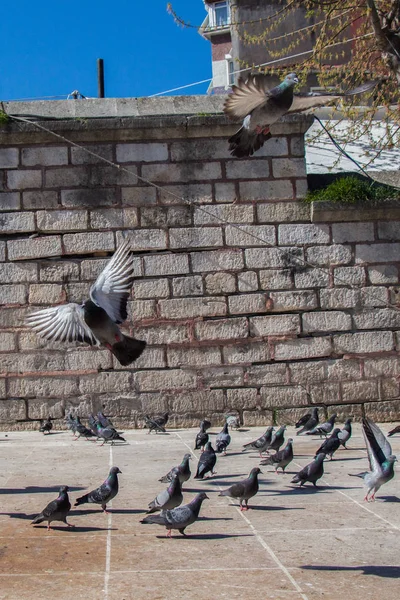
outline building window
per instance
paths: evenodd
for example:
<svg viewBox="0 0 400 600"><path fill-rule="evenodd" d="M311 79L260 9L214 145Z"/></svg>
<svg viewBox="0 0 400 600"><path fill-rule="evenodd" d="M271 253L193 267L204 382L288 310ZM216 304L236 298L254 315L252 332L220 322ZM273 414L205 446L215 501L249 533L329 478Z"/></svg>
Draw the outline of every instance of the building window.
<svg viewBox="0 0 400 600"><path fill-rule="evenodd" d="M220 1L213 4L209 6L209 10L210 24L211 27L222 27L226 26L230 24L230 14L229 5L228 1Z"/></svg>
<svg viewBox="0 0 400 600"><path fill-rule="evenodd" d="M235 75L234 70L235 72L234 62L231 58L230 55L227 59L228 73L228 87L234 85L235 81Z"/></svg>

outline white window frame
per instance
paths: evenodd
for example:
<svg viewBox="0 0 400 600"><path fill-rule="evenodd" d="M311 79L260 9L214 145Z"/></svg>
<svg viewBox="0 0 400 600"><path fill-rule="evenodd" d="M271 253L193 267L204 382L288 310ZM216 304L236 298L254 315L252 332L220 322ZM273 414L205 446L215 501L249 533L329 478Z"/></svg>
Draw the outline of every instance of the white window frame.
<svg viewBox="0 0 400 600"><path fill-rule="evenodd" d="M220 28L229 26L231 21L230 9L230 5L228 0L223 0L225 1L220 1L216 2L209 6L209 26L215 28L220 27ZM217 14L216 7L218 6L227 8L227 22L222 25L217 25Z"/></svg>
<svg viewBox="0 0 400 600"><path fill-rule="evenodd" d="M226 77L227 82L225 87L228 89L229 88L235 83L235 73L234 75L235 67L234 62L231 54L227 54L225 55L227 74L227 79ZM232 64L232 68L233 72L230 71L230 67ZM232 82L231 80L232 77Z"/></svg>

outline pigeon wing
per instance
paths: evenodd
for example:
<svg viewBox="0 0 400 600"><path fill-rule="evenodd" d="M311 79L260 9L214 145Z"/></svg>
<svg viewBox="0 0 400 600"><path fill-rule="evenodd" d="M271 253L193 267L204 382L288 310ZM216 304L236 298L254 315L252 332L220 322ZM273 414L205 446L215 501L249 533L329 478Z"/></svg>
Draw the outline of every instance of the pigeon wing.
<svg viewBox="0 0 400 600"><path fill-rule="evenodd" d="M90 292L91 299L98 305L105 310L111 319L117 323L121 323L127 319L127 302L133 282L134 267L129 242L126 240L118 249L92 286Z"/></svg>
<svg viewBox="0 0 400 600"><path fill-rule="evenodd" d="M94 503L98 503L101 504L107 501L111 491L109 486L104 483L96 489L92 491L88 494L89 500L90 501Z"/></svg>
<svg viewBox="0 0 400 600"><path fill-rule="evenodd" d="M245 492L245 482L240 482L233 484L229 489L230 495L233 497L238 498L242 497Z"/></svg>
<svg viewBox="0 0 400 600"><path fill-rule="evenodd" d="M269 91L264 89L260 84L260 79L252 77L246 81L240 79L237 86L236 85L232 86L232 93L229 95L224 104L224 111L230 118L235 120L239 119L243 119L255 109L261 106L267 102L270 95Z"/></svg>
<svg viewBox="0 0 400 600"><path fill-rule="evenodd" d="M26 317L26 324L30 326L38 335L52 341L82 341L92 345L100 345L100 343L86 323L84 319L84 311L83 307L75 303L70 303L64 305L47 308L34 312Z"/></svg>
<svg viewBox="0 0 400 600"><path fill-rule="evenodd" d="M59 510L59 502L57 498L49 503L41 513L44 518L50 517L54 514Z"/></svg>
<svg viewBox="0 0 400 600"><path fill-rule="evenodd" d="M364 436L367 448L368 456L371 470L374 471L380 470L383 463L392 453L392 449L390 444L387 440L382 432L376 424L369 419L364 418L362 423Z"/></svg>

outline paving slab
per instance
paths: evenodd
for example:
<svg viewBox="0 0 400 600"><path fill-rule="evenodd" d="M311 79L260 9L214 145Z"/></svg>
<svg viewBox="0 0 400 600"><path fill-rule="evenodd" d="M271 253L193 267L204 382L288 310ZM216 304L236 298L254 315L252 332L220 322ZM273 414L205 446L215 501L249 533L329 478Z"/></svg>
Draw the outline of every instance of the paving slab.
<svg viewBox="0 0 400 600"><path fill-rule="evenodd" d="M199 452L192 452L196 430L169 430L166 434L148 435L146 429L123 432L128 443L111 446L83 440L73 441L70 432L58 432L44 436L38 432L0 432L0 598L5 600L28 599L147 600L210 597L251 600L261 595L267 600L336 600L345 593L347 600L399 600L400 502L400 480L398 475L380 490L374 503L363 502L365 492L361 479L348 476L367 469L368 463L360 425L356 424L348 449L339 449L334 460L324 462L325 473L317 490L309 485L301 489L290 482L294 474L310 461L321 442L317 436L297 437L289 426L286 437L294 437L295 458L285 475L276 474L271 466L263 466L259 493L250 502L252 509L241 514L237 501L217 495L226 487L246 476L260 461L256 452L242 452L242 445L262 434L262 427L234 431L227 456L218 456L215 476L205 480L193 480ZM176 532L169 540L164 527L140 524L148 504L166 485L157 481L190 451L192 476L183 486L184 502L189 502L198 491L205 491L210 498L203 503L199 520L187 529L185 538ZM76 526L71 530L60 523L47 533L46 525L32 526L30 522L57 494L60 485L69 485L71 502L102 482L112 464L121 469L119 494L110 505L110 514L104 514L97 505L83 505L72 509L68 521ZM400 435L390 438L394 453L400 456ZM218 429L212 429L210 438L214 441ZM385 423L381 428L387 432L391 427Z"/></svg>

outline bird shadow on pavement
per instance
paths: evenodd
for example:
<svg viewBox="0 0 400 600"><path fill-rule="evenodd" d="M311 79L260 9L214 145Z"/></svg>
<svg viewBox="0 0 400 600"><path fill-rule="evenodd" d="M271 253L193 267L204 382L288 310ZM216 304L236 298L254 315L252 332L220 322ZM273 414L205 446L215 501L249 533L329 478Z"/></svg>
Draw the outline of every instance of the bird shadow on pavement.
<svg viewBox="0 0 400 600"><path fill-rule="evenodd" d="M120 514L142 514L145 512L144 509L115 509L109 508L108 512L113 515ZM90 509L77 509L73 509L73 513L71 512L74 516L93 514L99 513L101 514L104 512L100 508L96 510L96 508Z"/></svg>
<svg viewBox="0 0 400 600"><path fill-rule="evenodd" d="M245 477L249 474L247 473L242 473L240 474L223 474L219 475L217 474L207 479L203 479L203 481L208 481L208 483L216 485L219 485L221 479L222 480L236 478ZM215 480L220 480L218 481Z"/></svg>
<svg viewBox="0 0 400 600"><path fill-rule="evenodd" d="M255 505L251 505L250 507L249 505L249 510L270 511L274 511L293 510L306 510L302 507L297 507L277 506L267 506Z"/></svg>
<svg viewBox="0 0 400 600"><path fill-rule="evenodd" d="M174 536L170 539L180 539L182 540L187 539L196 540L194 539L200 540L205 539L203 540L222 539L234 538L243 537L253 537L253 534L227 534L215 533L193 534L189 534L189 533L184 536ZM155 536L159 539L165 539L166 536Z"/></svg>
<svg viewBox="0 0 400 600"><path fill-rule="evenodd" d="M73 527L55 526L51 525L51 529L54 530L63 531L71 533L81 532L80 533L100 531L117 531L117 528L110 528L106 527L104 528L100 527L84 526L79 526L73 525ZM47 525L35 525L34 528L37 529L43 529L47 530Z"/></svg>
<svg viewBox="0 0 400 600"><path fill-rule="evenodd" d="M281 489L269 489L268 492L274 492L274 495L285 495L302 494L304 495L318 493L332 493L338 489L348 490L353 489L360 489L356 487L329 486L318 485L317 487L310 485L300 487L295 484L291 484L294 486L283 490Z"/></svg>
<svg viewBox="0 0 400 600"><path fill-rule="evenodd" d="M1 511L0 516L8 516L11 518L21 519L28 520L33 520L39 513L37 512L33 514L19 513L14 513L2 512Z"/></svg>
<svg viewBox="0 0 400 600"><path fill-rule="evenodd" d="M377 498L377 500L385 502L397 503L400 502L400 498L396 496L381 496Z"/></svg>
<svg viewBox="0 0 400 600"><path fill-rule="evenodd" d="M400 578L400 566L390 566L384 565L380 566L376 565L369 565L351 566L353 567L345 566L333 566L325 565L321 566L317 565L303 565L299 568L307 570L326 571L349 571L351 572L362 571L364 575L371 575L380 577L391 578Z"/></svg>
<svg viewBox="0 0 400 600"><path fill-rule="evenodd" d="M4 488L0 489L0 494L21 494L44 493L51 492L58 493L60 489L60 485L58 486L43 487L37 486L28 486L24 488ZM78 491L86 489L85 487L74 486L68 486L70 492Z"/></svg>

